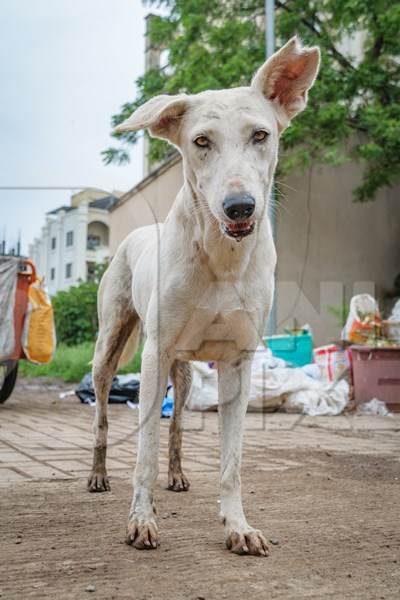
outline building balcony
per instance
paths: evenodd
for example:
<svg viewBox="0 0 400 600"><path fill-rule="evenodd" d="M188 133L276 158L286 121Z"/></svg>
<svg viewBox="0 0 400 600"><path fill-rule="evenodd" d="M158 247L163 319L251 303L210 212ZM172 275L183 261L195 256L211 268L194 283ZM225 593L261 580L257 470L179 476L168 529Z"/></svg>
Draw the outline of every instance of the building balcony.
<svg viewBox="0 0 400 600"><path fill-rule="evenodd" d="M108 259L109 255L109 246L103 246L99 245L95 246L89 246L88 244L86 252L86 262L103 263Z"/></svg>

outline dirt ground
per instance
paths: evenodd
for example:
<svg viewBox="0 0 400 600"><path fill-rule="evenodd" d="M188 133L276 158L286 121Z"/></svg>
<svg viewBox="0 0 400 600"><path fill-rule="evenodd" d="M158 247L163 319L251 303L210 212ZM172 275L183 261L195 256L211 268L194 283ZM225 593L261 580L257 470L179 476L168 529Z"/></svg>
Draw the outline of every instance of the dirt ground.
<svg viewBox="0 0 400 600"><path fill-rule="evenodd" d="M90 428L92 408L80 405L74 397L58 400L58 387L21 382L14 396L0 408L0 526L1 532L0 599L26 598L170 600L211 600L223 598L280 599L400 599L400 461L400 414L393 418L373 417L299 419L292 415L249 415L243 471L244 502L249 522L262 530L270 541L270 554L268 558L231 555L224 547L222 526L218 523L218 453L217 414L186 415L185 462L192 489L185 494L166 491L166 448L168 423L163 419L160 476L155 496L162 544L156 551L138 551L122 542L131 496L130 476L134 462L137 412L122 406L111 406L110 494L88 494L84 486L90 460Z"/></svg>

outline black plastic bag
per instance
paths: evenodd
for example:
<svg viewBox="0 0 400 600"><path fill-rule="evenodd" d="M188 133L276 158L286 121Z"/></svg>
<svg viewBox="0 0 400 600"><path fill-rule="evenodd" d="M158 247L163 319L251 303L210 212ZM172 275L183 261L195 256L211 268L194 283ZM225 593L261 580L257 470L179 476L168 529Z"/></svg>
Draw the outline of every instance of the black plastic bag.
<svg viewBox="0 0 400 600"><path fill-rule="evenodd" d="M125 375L120 376L114 376L109 396L109 403L118 403L123 404L129 401L137 404L139 401L139 389L140 385L138 380L131 376ZM75 391L76 394L82 403L91 404L95 403L95 396L91 372L85 375Z"/></svg>

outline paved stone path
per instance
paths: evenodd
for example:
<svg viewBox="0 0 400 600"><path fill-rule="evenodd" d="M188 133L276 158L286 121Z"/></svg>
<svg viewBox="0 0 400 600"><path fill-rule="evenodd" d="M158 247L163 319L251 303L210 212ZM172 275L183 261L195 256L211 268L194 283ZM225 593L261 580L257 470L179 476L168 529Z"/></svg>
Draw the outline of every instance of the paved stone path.
<svg viewBox="0 0 400 600"><path fill-rule="evenodd" d="M75 396L69 396L61 400L58 392L66 390L57 386L22 381L9 401L0 407L0 485L26 480L86 478L91 465L91 427L94 407L80 404ZM251 413L247 415L247 422L243 468L254 467L263 471L275 471L295 467L296 462L270 457L264 450L323 448L328 451L383 455L398 455L400 446L399 436L400 414L390 418L359 416L313 418L296 415ZM218 471L219 465L218 421L216 413L185 413L184 453L184 467L190 473ZM110 429L108 457L108 470L112 477L130 478L134 467L137 436L137 410L122 406L110 405L109 410ZM161 419L161 430L160 475L166 477L169 419Z"/></svg>

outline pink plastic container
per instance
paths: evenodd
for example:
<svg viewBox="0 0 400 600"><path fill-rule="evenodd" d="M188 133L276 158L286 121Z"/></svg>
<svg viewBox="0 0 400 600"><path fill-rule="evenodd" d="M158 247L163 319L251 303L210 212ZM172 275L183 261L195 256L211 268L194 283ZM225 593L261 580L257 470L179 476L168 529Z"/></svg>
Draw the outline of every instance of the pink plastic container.
<svg viewBox="0 0 400 600"><path fill-rule="evenodd" d="M400 348L375 348L364 346L351 346L352 359L353 377L355 400L356 404L363 403L375 398L385 402L389 410L394 411L400 411Z"/></svg>

